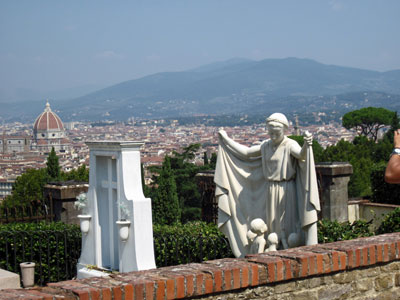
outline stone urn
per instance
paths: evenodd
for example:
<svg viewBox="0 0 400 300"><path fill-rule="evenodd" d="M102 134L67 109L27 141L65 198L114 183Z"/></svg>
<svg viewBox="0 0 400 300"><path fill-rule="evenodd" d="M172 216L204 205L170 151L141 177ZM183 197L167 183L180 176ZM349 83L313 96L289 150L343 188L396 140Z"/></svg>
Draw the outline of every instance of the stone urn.
<svg viewBox="0 0 400 300"><path fill-rule="evenodd" d="M35 264L36 263L30 262L22 262L24 263L20 263L21 272L22 280L24 288L32 287L34 284Z"/></svg>
<svg viewBox="0 0 400 300"><path fill-rule="evenodd" d="M77 217L79 218L80 222L80 227L81 231L83 234L87 234L90 228L90 224L91 216L89 215L78 215Z"/></svg>
<svg viewBox="0 0 400 300"><path fill-rule="evenodd" d="M126 242L129 236L129 227L131 223L130 221L124 220L118 220L120 221L116 221L116 223L119 227L119 235L122 242Z"/></svg>

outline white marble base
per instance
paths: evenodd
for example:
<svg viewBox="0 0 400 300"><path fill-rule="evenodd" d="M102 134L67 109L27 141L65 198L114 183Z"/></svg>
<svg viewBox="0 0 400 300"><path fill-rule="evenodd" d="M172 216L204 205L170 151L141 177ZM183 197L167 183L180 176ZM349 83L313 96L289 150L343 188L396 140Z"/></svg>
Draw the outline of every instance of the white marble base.
<svg viewBox="0 0 400 300"><path fill-rule="evenodd" d="M84 265L78 263L77 268L78 269L77 274L77 278L80 279L94 277L109 277L110 274L107 272L103 272L99 270L89 268Z"/></svg>

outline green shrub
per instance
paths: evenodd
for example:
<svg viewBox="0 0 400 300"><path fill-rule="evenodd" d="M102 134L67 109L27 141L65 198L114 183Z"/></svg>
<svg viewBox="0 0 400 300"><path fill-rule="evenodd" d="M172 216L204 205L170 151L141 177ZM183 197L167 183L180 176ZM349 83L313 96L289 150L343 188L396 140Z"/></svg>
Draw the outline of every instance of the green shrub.
<svg viewBox="0 0 400 300"><path fill-rule="evenodd" d="M395 232L400 232L400 208L396 208L396 209L386 215L377 231L377 234L381 234Z"/></svg>
<svg viewBox="0 0 400 300"><path fill-rule="evenodd" d="M81 233L78 226L59 223L16 223L0 225L0 268L19 273L20 269L19 264L26 261L36 262L35 273L36 284L42 285L49 282L71 279L76 275L76 265L80 255L81 247ZM186 224L166 225L153 225L155 258L157 267L204 261L207 260L228 257L233 257L228 241L215 225L202 222L191 222Z"/></svg>
<svg viewBox="0 0 400 300"><path fill-rule="evenodd" d="M355 239L361 237L365 237L374 235L374 233L370 231L369 226L372 222L372 220L368 221L360 220L355 221L352 223L348 222L340 223L336 221L332 221L324 219L318 222L318 243L326 243L338 241L345 240Z"/></svg>
<svg viewBox="0 0 400 300"><path fill-rule="evenodd" d="M372 169L371 176L371 184L372 194L371 201L378 203L395 204L400 204L400 185L396 184L389 184L384 181L384 176L386 165L386 163L375 164Z"/></svg>
<svg viewBox="0 0 400 300"><path fill-rule="evenodd" d="M171 225L153 225L154 235L154 243L157 267L182 264L194 262L199 262L208 260L233 256L228 241L218 229L216 225L198 221L183 224Z"/></svg>
<svg viewBox="0 0 400 300"><path fill-rule="evenodd" d="M48 282L52 282L70 279L76 275L76 264L80 254L81 244L81 233L79 227L74 225L67 225L59 222L55 223L49 223L42 222L38 223L13 223L0 225L0 268L8 270L12 272L20 273L19 263L28 261L35 262L35 276L36 284L42 285Z"/></svg>

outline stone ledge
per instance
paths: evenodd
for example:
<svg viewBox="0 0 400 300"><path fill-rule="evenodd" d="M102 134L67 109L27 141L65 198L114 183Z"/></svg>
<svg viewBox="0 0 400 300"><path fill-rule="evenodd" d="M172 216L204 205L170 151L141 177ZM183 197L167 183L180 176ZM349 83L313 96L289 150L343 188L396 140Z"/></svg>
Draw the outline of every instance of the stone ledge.
<svg viewBox="0 0 400 300"><path fill-rule="evenodd" d="M14 273L1 269L0 270L0 290L5 289L15 289L20 287L20 278L19 274Z"/></svg>
<svg viewBox="0 0 400 300"><path fill-rule="evenodd" d="M400 233L389 234L319 245L302 247L256 255L251 255L243 259L222 259L199 263L167 267L150 270L112 275L108 278L91 278L79 280L72 280L49 284L47 287L30 289L2 290L0 294L0 299L80 299L84 300L107 299L121 300L146 299L178 299L209 295L221 292L229 292L272 283L275 284L294 279L302 279L318 275L323 275L384 264L390 262L400 260Z"/></svg>
<svg viewBox="0 0 400 300"><path fill-rule="evenodd" d="M352 165L347 162L333 162L331 163L320 163L316 164L316 171L322 175L331 176L349 176L353 173L353 169Z"/></svg>

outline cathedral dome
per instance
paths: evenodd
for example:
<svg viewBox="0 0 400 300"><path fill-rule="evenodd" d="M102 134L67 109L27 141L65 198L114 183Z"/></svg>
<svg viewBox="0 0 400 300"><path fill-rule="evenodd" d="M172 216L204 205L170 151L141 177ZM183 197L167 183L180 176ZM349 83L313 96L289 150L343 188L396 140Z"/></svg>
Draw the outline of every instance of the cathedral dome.
<svg viewBox="0 0 400 300"><path fill-rule="evenodd" d="M48 102L47 101L44 111L37 118L34 124L33 131L33 136L32 149L34 149L45 152L50 151L53 147L57 151L65 151L69 149L70 143L67 136L64 126L61 120L57 114L52 111Z"/></svg>
<svg viewBox="0 0 400 300"><path fill-rule="evenodd" d="M53 112L50 107L50 105L47 101L44 111L37 118L34 124L33 128L34 132L43 131L63 131L64 129L63 123L56 113Z"/></svg>

